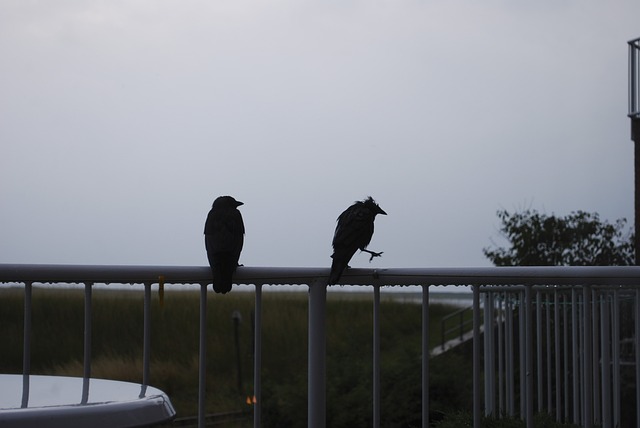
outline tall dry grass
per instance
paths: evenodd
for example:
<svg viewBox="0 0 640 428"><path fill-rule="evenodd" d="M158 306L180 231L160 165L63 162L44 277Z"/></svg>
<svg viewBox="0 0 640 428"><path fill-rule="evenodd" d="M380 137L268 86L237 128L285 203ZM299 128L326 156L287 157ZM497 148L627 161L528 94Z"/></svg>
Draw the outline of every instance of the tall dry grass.
<svg viewBox="0 0 640 428"><path fill-rule="evenodd" d="M307 339L308 304L306 293L264 292L263 297L262 351L263 411L266 426L306 426ZM372 304L369 295L354 296L330 292L327 308L327 369L328 409L332 426L357 426L369 423L371 406ZM252 315L254 296L252 292L237 292L222 296L209 293L207 319L207 414L247 409L246 398L252 391L253 364ZM151 384L169 395L180 417L197 414L199 297L198 290L166 291L162 307L156 293L152 298ZM140 291L94 290L92 328L92 377L138 382L142 381L143 297ZM82 290L54 290L44 287L33 290L32 374L82 376L84 295ZM412 417L420 403L397 404L395 394L419 391L421 347L421 306L383 300L381 307L381 335L383 383L390 396L382 398L396 411L403 407ZM1 372L20 373L22 369L23 297L21 289L0 288L2 307L0 314ZM437 344L439 324L437 320L456 308L432 305L430 309L432 347ZM238 387L238 357L235 347L232 314L238 310L243 320L239 327L242 388ZM407 418L393 416L402 424Z"/></svg>

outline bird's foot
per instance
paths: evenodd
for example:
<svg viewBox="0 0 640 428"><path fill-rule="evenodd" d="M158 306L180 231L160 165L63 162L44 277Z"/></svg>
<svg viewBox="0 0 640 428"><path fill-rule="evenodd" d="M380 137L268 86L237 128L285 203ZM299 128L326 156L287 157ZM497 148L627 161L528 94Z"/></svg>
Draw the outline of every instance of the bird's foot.
<svg viewBox="0 0 640 428"><path fill-rule="evenodd" d="M370 257L369 262L371 262L372 261L374 257L382 257L380 256L384 253L382 252L375 252L368 250L364 249L366 250L361 250L370 254Z"/></svg>

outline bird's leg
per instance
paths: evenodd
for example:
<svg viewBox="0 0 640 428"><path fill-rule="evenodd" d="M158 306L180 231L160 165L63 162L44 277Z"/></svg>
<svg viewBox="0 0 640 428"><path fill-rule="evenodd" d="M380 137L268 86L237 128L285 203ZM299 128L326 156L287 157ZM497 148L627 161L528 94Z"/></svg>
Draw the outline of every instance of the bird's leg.
<svg viewBox="0 0 640 428"><path fill-rule="evenodd" d="M382 257L380 256L384 253L382 252L374 252L369 250L363 249L360 251L366 252L370 254L370 258L369 262L371 262L372 261L374 257Z"/></svg>

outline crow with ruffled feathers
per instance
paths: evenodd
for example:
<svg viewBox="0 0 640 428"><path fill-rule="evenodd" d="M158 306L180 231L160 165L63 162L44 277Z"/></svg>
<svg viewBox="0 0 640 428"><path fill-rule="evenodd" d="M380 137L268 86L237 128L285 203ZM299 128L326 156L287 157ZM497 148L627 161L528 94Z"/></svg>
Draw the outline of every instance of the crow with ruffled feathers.
<svg viewBox="0 0 640 428"><path fill-rule="evenodd" d="M228 293L232 287L232 277L236 270L243 245L245 229L241 213L237 208L244 204L229 196L221 196L216 198L208 214L204 229L206 250L213 277L213 288L216 293Z"/></svg>
<svg viewBox="0 0 640 428"><path fill-rule="evenodd" d="M338 218L332 244L334 251L332 257L332 264L328 284L331 285L337 283L352 257L358 249L370 254L370 261L375 257L380 257L383 252L374 252L366 249L372 238L374 230L374 221L377 214L387 215L370 196L363 201L357 201L343 212Z"/></svg>

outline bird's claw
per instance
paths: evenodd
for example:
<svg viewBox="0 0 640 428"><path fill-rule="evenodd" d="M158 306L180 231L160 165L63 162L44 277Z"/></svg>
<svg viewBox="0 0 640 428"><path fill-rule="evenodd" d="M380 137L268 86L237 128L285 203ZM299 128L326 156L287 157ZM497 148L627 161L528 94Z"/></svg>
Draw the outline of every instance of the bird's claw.
<svg viewBox="0 0 640 428"><path fill-rule="evenodd" d="M361 250L370 254L370 257L369 262L371 262L372 261L374 257L382 257L380 256L384 253L382 252L375 252L368 250Z"/></svg>

